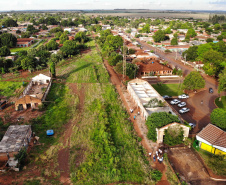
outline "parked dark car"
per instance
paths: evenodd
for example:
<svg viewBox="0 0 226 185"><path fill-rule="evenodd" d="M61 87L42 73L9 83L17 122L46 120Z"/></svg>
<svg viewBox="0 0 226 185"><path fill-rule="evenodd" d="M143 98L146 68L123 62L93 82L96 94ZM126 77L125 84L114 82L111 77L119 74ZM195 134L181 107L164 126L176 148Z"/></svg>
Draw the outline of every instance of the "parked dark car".
<svg viewBox="0 0 226 185"><path fill-rule="evenodd" d="M213 88L209 88L209 93L213 93Z"/></svg>

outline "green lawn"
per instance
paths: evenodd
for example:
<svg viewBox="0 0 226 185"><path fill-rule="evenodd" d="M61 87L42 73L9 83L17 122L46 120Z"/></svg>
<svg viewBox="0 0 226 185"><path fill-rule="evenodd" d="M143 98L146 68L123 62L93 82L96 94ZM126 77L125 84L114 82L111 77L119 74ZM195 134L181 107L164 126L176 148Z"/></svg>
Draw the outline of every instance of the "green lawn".
<svg viewBox="0 0 226 185"><path fill-rule="evenodd" d="M20 94L24 89L26 85L26 84L23 86L22 82L18 82L4 81L5 82L1 81L0 84L0 96L3 96L8 98L12 96L16 96Z"/></svg>
<svg viewBox="0 0 226 185"><path fill-rule="evenodd" d="M215 104L220 108L226 109L226 96L222 96L221 99L221 101L219 101L219 96L217 99L216 97Z"/></svg>
<svg viewBox="0 0 226 185"><path fill-rule="evenodd" d="M156 89L154 90L157 90L159 94L163 96L164 95L175 96L179 96L177 95L183 94L183 92L179 87L180 84L162 84L160 85L156 84L151 85Z"/></svg>

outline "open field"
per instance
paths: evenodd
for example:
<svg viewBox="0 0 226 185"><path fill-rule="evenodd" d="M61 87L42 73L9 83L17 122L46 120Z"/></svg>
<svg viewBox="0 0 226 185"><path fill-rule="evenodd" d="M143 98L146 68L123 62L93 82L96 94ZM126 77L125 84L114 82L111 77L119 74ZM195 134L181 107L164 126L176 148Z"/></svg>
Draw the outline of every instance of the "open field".
<svg viewBox="0 0 226 185"><path fill-rule="evenodd" d="M78 56L63 63L57 69L57 79L51 88L50 92L47 97L45 112L39 117L30 122L34 131L40 138L41 145L34 147L31 151L29 159L30 163L25 170L21 173L19 177L15 178L16 175L9 174L0 177L2 181L11 179L15 183L19 183L26 179L28 184L36 183L45 184L71 184L107 184L114 183L119 184L125 182L129 184L154 184L154 181L150 178L151 168L147 159L144 153L144 149L139 142L134 130L133 125L128 119L129 116L124 108L114 87L109 81L109 76L95 47L94 41L90 41L89 45L92 49L89 53ZM56 132L54 137L46 137L46 129L52 129Z"/></svg>
<svg viewBox="0 0 226 185"><path fill-rule="evenodd" d="M148 13L84 13L87 15L95 15L116 16L134 17L143 17L148 18L146 17L155 18L188 18L201 19L205 19L205 20L209 19L209 13L169 13L161 12L163 13L158 12L154 13L155 12L152 12Z"/></svg>
<svg viewBox="0 0 226 185"><path fill-rule="evenodd" d="M20 94L24 89L26 85L26 82L23 87L23 83L21 82L17 82L5 81L7 82L0 81L0 98L1 96L6 97L8 98L12 96L16 96Z"/></svg>
<svg viewBox="0 0 226 185"><path fill-rule="evenodd" d="M215 104L220 108L226 109L226 96L222 96L221 99L221 101L219 101L219 97L215 100Z"/></svg>
<svg viewBox="0 0 226 185"><path fill-rule="evenodd" d="M163 95L176 96L177 96L183 93L183 92L179 87L180 84L162 84L160 85L156 84L152 84L152 85L155 89L156 90L157 90L159 94L163 96Z"/></svg>

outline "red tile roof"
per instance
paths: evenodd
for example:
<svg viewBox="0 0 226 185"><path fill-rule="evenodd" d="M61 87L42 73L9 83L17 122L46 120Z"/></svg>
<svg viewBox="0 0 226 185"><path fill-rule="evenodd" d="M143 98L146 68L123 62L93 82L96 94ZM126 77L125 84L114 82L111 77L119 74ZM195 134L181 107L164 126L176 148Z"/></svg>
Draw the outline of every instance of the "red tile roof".
<svg viewBox="0 0 226 185"><path fill-rule="evenodd" d="M172 69L164 65L163 65L156 61L152 61L154 62L152 63L145 64L141 62L136 63L136 65L139 65L139 72L144 72L159 71L172 71Z"/></svg>
<svg viewBox="0 0 226 185"><path fill-rule="evenodd" d="M210 143L212 145L216 145L221 147L225 147L226 149L226 133L224 131L212 124L208 124L202 131L197 134L197 136L198 136L203 139Z"/></svg>

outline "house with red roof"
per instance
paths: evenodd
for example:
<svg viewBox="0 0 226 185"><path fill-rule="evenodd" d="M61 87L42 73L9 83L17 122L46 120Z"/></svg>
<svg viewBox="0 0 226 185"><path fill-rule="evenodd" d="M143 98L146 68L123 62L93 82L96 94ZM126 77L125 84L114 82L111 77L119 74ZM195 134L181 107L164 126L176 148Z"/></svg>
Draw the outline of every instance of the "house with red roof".
<svg viewBox="0 0 226 185"><path fill-rule="evenodd" d="M225 159L226 157L226 132L214 125L209 123L207 126L196 135L196 138L199 142L199 147L204 150L217 155L225 155Z"/></svg>

